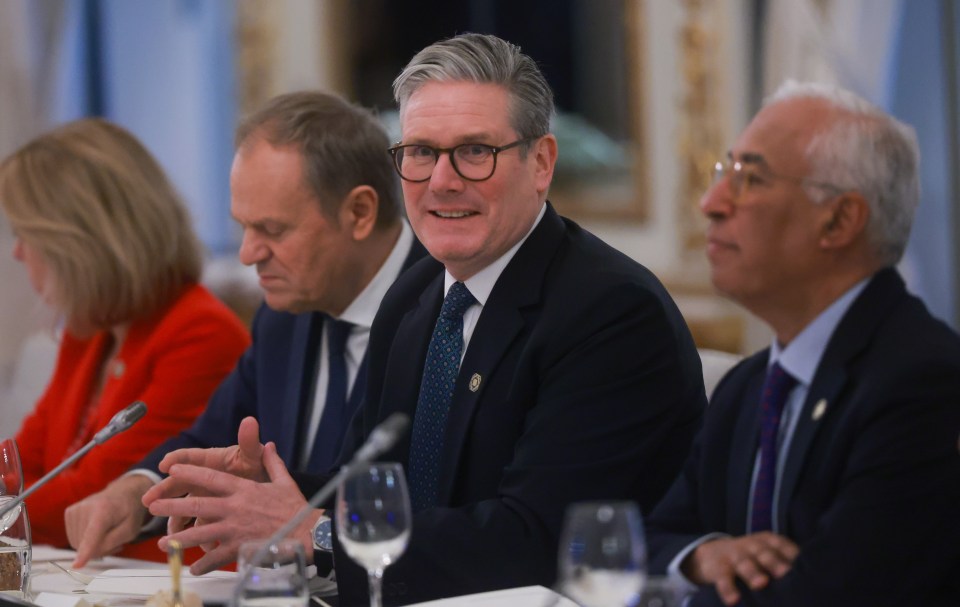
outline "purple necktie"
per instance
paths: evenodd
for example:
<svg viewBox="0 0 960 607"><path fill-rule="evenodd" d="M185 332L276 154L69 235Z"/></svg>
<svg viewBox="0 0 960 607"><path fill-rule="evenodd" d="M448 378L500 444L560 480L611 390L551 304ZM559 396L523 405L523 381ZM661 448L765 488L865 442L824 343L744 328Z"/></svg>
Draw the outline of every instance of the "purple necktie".
<svg viewBox="0 0 960 607"><path fill-rule="evenodd" d="M777 439L781 415L789 393L798 381L776 363L768 370L760 401L760 464L754 487L751 515L751 532L772 531L772 510L776 480L777 462Z"/></svg>

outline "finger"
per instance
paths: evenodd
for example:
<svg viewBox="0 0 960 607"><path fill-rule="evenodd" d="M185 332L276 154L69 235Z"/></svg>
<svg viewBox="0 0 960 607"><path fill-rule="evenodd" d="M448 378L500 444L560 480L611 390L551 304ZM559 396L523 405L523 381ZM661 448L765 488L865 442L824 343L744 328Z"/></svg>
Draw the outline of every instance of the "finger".
<svg viewBox="0 0 960 607"><path fill-rule="evenodd" d="M278 454L276 446L272 441L265 446L263 454L263 463L271 482L283 484L295 484L287 469L285 464Z"/></svg>
<svg viewBox="0 0 960 607"><path fill-rule="evenodd" d="M202 497L191 495L190 496L167 499L159 499L152 502L149 508L150 513L156 516L185 518L190 519L203 518L213 521L221 520L224 509L224 499L217 497Z"/></svg>
<svg viewBox="0 0 960 607"><path fill-rule="evenodd" d="M169 516L167 523L167 534L170 535L174 534L187 528L193 519L191 517Z"/></svg>
<svg viewBox="0 0 960 607"><path fill-rule="evenodd" d="M737 604L740 600L740 594L736 587L733 578L725 576L718 579L715 585L716 590L720 598L725 605L732 606Z"/></svg>
<svg viewBox="0 0 960 607"><path fill-rule="evenodd" d="M744 580L752 590L756 590L765 586L769 580L769 576L766 571L761 569L752 556L745 556L736 562L734 567L738 577Z"/></svg>
<svg viewBox="0 0 960 607"><path fill-rule="evenodd" d="M235 561L238 549L220 544L220 546L206 554L190 566L190 573L194 575L202 575L216 569L221 568Z"/></svg>
<svg viewBox="0 0 960 607"><path fill-rule="evenodd" d="M208 468L184 464L178 464L170 469L169 476L146 492L143 499L144 505L149 506L149 503L158 499L178 497L188 494L208 496L224 496L232 493L249 481L228 473Z"/></svg>
<svg viewBox="0 0 960 607"><path fill-rule="evenodd" d="M789 571L791 564L780 552L774 549L766 549L759 552L755 557L760 566L768 573L777 578L783 577Z"/></svg>
<svg viewBox="0 0 960 607"><path fill-rule="evenodd" d="M242 420L238 430L238 446L243 457L253 461L260 461L262 454L263 446L260 442L259 433L259 425L255 417L247 417Z"/></svg>
<svg viewBox="0 0 960 607"><path fill-rule="evenodd" d="M781 559L787 563L792 564L799 554L799 546L787 537L779 535L773 535L768 542L771 547L776 550Z"/></svg>
<svg viewBox="0 0 960 607"><path fill-rule="evenodd" d="M159 469L162 473L167 474L172 466L178 463L196 465L202 466L206 464L206 460L210 450L201 448L187 448L176 450L166 454L158 465Z"/></svg>
<svg viewBox="0 0 960 607"><path fill-rule="evenodd" d="M102 557L118 550L128 541L127 533L124 527L120 526L107 527L102 523L92 527L83 536L78 547L74 561L71 566L75 568L82 568L92 559Z"/></svg>
<svg viewBox="0 0 960 607"><path fill-rule="evenodd" d="M185 549L206 544L215 546L231 541L233 537L229 526L221 522L217 522L195 527L190 527L174 534L161 537L158 542L159 549L166 551L171 540L177 540Z"/></svg>

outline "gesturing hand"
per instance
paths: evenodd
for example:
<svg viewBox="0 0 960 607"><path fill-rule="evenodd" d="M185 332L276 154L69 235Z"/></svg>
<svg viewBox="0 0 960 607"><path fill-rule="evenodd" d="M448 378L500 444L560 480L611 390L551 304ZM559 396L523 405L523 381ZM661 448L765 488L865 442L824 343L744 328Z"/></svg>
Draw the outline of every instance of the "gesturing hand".
<svg viewBox="0 0 960 607"><path fill-rule="evenodd" d="M169 474L170 468L176 464L188 464L228 473L247 479L263 482L268 481L268 475L262 463L263 447L259 439L259 425L255 417L246 417L241 421L238 431L238 445L222 448L200 448L180 449L167 454L159 464L159 470L165 474Z"/></svg>
<svg viewBox="0 0 960 607"><path fill-rule="evenodd" d="M713 584L724 604L735 605L741 598L734 579L739 577L753 590L758 590L766 586L772 578L777 579L787 574L799 552L799 547L788 538L769 532L763 532L735 538L721 538L705 542L692 551L682 563L681 568L686 577L697 584Z"/></svg>
<svg viewBox="0 0 960 607"><path fill-rule="evenodd" d="M180 463L170 466L168 477L148 491L144 498L144 503L154 515L198 519L205 523L166 536L159 541L160 549L165 550L169 539L177 539L186 547L202 545L211 550L191 566L191 573L199 575L236 560L239 547L243 542L268 537L293 516L306 504L306 500L289 474L273 443L268 443L263 450L263 465L268 477L267 482L258 482L218 470ZM298 529L294 537L300 538L308 551L312 549L309 531L309 522L304 522L304 529Z"/></svg>
<svg viewBox="0 0 960 607"><path fill-rule="evenodd" d="M262 464L263 446L259 441L259 423L253 416L242 419L239 427L237 445L224 448L197 448L177 450L167 454L159 464L160 471L166 474L174 464L188 464L220 471L263 483L268 480L268 475ZM185 528L192 519L180 517L170 517L168 521L168 534L173 534ZM201 487L191 493L195 498L210 495ZM195 527L206 523L204 520L198 518L194 522ZM212 550L215 546L203 545L204 552Z"/></svg>

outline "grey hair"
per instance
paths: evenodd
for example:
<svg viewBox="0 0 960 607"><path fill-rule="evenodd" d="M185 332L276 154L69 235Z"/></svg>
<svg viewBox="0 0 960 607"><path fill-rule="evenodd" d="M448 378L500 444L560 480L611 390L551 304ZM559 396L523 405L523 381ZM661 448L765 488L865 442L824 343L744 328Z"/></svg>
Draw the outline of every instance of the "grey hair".
<svg viewBox="0 0 960 607"><path fill-rule="evenodd" d="M815 183L830 184L838 190L857 191L868 201L870 208L867 236L880 262L892 266L900 260L906 247L920 195L919 172L920 155L915 130L910 126L901 122L856 94L836 86L819 83L804 83L788 80L764 101L764 106L791 99L809 98L822 100L840 111L840 116L826 128L812 137L806 150L806 158L812 168L809 180L804 186L810 198L819 203L826 199L830 188Z"/></svg>
<svg viewBox="0 0 960 607"><path fill-rule="evenodd" d="M553 92L538 66L529 56L522 53L520 47L492 35L467 33L429 45L415 55L393 83L394 94L402 117L405 104L412 94L428 82L448 82L463 81L498 84L506 88L511 98L511 126L522 139L541 137L549 132L554 110Z"/></svg>

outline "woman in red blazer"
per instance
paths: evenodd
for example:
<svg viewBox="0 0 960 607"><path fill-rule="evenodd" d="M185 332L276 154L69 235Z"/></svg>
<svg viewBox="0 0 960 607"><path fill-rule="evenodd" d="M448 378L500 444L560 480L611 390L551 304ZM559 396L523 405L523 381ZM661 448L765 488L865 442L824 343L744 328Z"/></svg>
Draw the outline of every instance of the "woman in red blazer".
<svg viewBox="0 0 960 607"><path fill-rule="evenodd" d="M130 133L101 119L83 119L49 132L28 143L0 164L0 202L16 237L14 256L25 265L33 287L62 318L64 326L56 366L48 387L16 436L23 462L25 486L29 486L88 441L116 412L138 399L149 407L146 416L127 431L97 447L26 500L35 543L67 546L63 515L65 507L103 488L165 439L189 426L249 343L248 332L232 312L198 283L202 264L201 247L191 227L188 213L157 162ZM127 548L127 556L164 559L153 540Z"/></svg>

